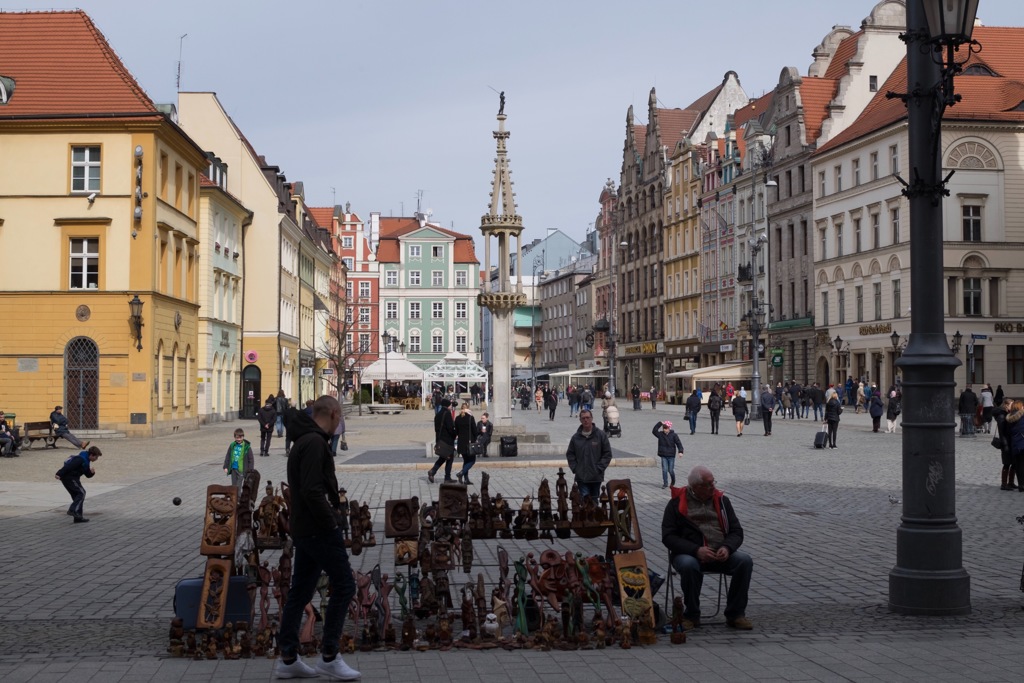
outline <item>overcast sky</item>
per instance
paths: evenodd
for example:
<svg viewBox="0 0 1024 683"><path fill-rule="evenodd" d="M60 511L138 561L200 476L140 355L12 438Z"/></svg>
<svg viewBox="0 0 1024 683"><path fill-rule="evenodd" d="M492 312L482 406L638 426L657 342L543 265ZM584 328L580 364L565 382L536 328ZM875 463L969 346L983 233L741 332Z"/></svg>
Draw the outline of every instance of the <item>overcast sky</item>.
<svg viewBox="0 0 1024 683"><path fill-rule="evenodd" d="M480 217L488 208L499 90L506 91L511 166L526 242L555 227L580 240L596 217L600 191L609 176L618 184L628 105L633 104L640 122L646 122L647 94L653 85L663 108L683 107L718 84L727 70L736 71L747 94L754 97L774 88L783 67L794 66L805 74L814 48L837 23L857 29L875 4L872 0L733 0L727 3L674 0L511 0L507 2L436 0L173 0L83 0L81 4L149 95L157 102L173 102L180 44L182 91L213 91L259 153L280 167L290 181L304 181L307 202L314 206L348 203L365 220L372 210L395 216L413 214L418 190L437 223L478 236ZM980 0L979 16L989 25L1024 25L1022 0ZM1 2L6 10L55 8L55 0Z"/></svg>

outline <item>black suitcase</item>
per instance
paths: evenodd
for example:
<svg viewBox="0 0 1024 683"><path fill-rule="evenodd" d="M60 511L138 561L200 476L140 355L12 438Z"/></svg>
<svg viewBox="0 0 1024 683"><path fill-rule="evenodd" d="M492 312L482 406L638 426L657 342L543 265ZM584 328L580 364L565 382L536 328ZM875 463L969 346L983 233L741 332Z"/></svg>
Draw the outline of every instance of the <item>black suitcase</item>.
<svg viewBox="0 0 1024 683"><path fill-rule="evenodd" d="M194 630L196 625L204 577L181 579L176 585L172 607L176 616L182 619L184 630ZM231 622L246 621L251 627L251 609L250 596L247 589L249 581L247 576L231 576L229 584L225 623Z"/></svg>
<svg viewBox="0 0 1024 683"><path fill-rule="evenodd" d="M813 444L815 449L823 449L827 447L828 443L828 435L827 431L819 430L815 435Z"/></svg>
<svg viewBox="0 0 1024 683"><path fill-rule="evenodd" d="M517 457L518 453L517 440L517 436L502 436L500 439L500 457Z"/></svg>

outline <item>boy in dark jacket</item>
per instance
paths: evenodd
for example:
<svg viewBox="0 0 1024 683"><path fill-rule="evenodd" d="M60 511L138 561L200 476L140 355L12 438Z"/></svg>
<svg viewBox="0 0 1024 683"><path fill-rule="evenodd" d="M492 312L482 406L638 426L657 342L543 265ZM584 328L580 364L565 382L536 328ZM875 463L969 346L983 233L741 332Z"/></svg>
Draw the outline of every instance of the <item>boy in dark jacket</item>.
<svg viewBox="0 0 1024 683"><path fill-rule="evenodd" d="M276 405L276 399L273 395L269 395L264 406L259 409L256 416L260 427L260 456L269 456L269 451L273 435L273 431L276 424L278 415Z"/></svg>
<svg viewBox="0 0 1024 683"><path fill-rule="evenodd" d="M86 492L80 481L81 475L91 479L95 473L92 465L102 454L98 447L92 446L88 450L84 450L66 460L63 465L55 474L55 478L61 481L65 488L71 496L72 502L66 513L74 518L74 523L84 523L90 521L83 516L83 508Z"/></svg>
<svg viewBox="0 0 1024 683"><path fill-rule="evenodd" d="M244 438L244 432L241 428L234 430L234 440L227 448L223 467L225 474L230 474L232 481L232 485L240 490L244 480L245 473L254 468L254 461L250 442Z"/></svg>
<svg viewBox="0 0 1024 683"><path fill-rule="evenodd" d="M655 424L652 433L658 440L658 455L661 461L663 482L662 488L667 488L671 477L671 485L675 486L676 480L674 469L676 456L683 456L684 450L678 435L672 430L672 421L666 421Z"/></svg>

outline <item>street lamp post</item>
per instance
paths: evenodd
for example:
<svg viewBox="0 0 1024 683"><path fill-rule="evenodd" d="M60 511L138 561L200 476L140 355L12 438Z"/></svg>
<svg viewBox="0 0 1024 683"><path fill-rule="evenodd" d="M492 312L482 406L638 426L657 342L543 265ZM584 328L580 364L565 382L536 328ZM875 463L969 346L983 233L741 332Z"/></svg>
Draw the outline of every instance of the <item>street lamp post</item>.
<svg viewBox="0 0 1024 683"><path fill-rule="evenodd" d="M751 354L753 363L752 378L752 388L751 419L760 419L760 385L761 381L759 337L764 324L765 316L764 304L760 300L758 296L757 283L758 263L761 250L768 240L767 233L765 232L750 241L752 259L751 264L752 292L751 307L747 314L748 328L752 337L752 350Z"/></svg>
<svg viewBox="0 0 1024 683"><path fill-rule="evenodd" d="M956 499L954 373L960 363L946 342L943 297L935 294L943 291L942 197L948 193L941 175L941 121L944 108L956 103L952 80L966 58L958 65L955 53L964 45L969 56L978 46L971 38L978 0L909 0L906 7L907 31L901 36L907 44L907 94L887 93L904 101L908 110L909 184L905 180L903 194L908 198L910 211L911 333L906 351L896 363L902 370L905 400L902 447L903 513L897 533L896 563L889 573L889 609L897 613L915 615L954 615L971 613L970 578L962 563L962 533L955 514Z"/></svg>
<svg viewBox="0 0 1024 683"><path fill-rule="evenodd" d="M390 349L390 344L393 338L386 330L381 336L384 346L385 376L385 382L382 394L383 398L385 404L389 404L389 389L388 366L388 353Z"/></svg>

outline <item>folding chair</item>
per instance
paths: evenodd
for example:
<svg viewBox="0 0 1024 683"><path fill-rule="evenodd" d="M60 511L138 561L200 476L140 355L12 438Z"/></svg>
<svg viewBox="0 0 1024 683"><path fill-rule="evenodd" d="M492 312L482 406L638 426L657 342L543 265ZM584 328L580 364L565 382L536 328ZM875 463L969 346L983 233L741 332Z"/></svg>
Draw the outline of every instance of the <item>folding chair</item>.
<svg viewBox="0 0 1024 683"><path fill-rule="evenodd" d="M665 594L664 607L664 611L666 620L671 619L671 604L674 600L676 589L676 581L680 580L679 576L674 567L671 560L671 555L669 555L668 568L666 581L668 588ZM718 592L715 611L706 617L708 618L717 616L721 610L723 595L728 593L729 583L729 575L724 572L718 571L705 571L705 576L712 574L718 574ZM701 621L704 622L705 618L703 612L701 616Z"/></svg>

